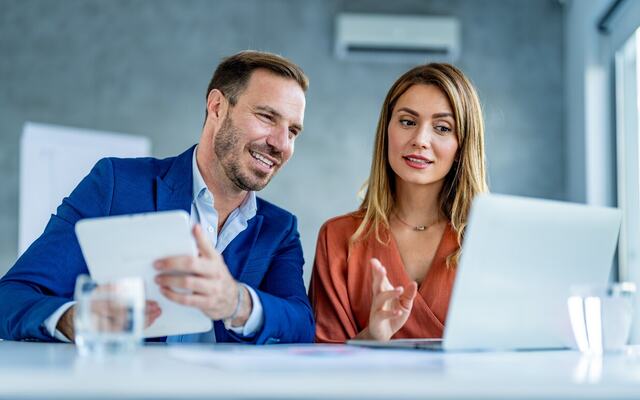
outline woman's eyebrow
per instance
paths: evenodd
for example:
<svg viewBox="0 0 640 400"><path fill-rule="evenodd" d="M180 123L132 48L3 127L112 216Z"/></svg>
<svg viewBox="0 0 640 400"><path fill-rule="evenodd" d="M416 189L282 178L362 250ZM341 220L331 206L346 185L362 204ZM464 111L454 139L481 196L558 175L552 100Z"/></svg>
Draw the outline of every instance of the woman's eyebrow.
<svg viewBox="0 0 640 400"><path fill-rule="evenodd" d="M397 110L397 112L399 112L403 111L413 115L417 117L419 116L419 113L407 107L403 107Z"/></svg>
<svg viewBox="0 0 640 400"><path fill-rule="evenodd" d="M420 115L418 112L410 108L406 107L402 107L397 110L397 112L405 112L410 114L416 117L419 117ZM432 118L445 118L447 117L454 118L453 114L448 112L443 112L445 113L436 113L432 115Z"/></svg>
<svg viewBox="0 0 640 400"><path fill-rule="evenodd" d="M442 118L449 117L453 118L454 117L452 113L437 113L432 115L433 118Z"/></svg>

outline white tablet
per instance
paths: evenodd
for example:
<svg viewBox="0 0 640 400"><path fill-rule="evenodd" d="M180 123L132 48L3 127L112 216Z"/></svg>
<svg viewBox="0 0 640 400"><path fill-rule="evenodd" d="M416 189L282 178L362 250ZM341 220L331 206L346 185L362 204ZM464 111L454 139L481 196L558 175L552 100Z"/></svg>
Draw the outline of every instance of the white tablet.
<svg viewBox="0 0 640 400"><path fill-rule="evenodd" d="M210 330L212 326L211 320L198 309L181 305L170 300L163 296L154 280L157 273L153 266L155 260L170 256L190 254L197 255L195 241L192 235L189 215L183 211L164 211L158 212L86 219L78 222L75 226L75 231L91 276L98 284L126 277L140 277L144 279L146 299L157 301L162 311L159 318L144 331L144 338L203 332Z"/></svg>

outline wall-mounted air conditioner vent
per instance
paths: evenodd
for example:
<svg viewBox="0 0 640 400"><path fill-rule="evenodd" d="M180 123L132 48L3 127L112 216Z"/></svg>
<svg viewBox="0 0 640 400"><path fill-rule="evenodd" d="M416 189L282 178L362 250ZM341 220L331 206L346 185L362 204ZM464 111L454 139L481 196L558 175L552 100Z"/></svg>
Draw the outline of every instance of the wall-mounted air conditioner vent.
<svg viewBox="0 0 640 400"><path fill-rule="evenodd" d="M335 50L337 57L343 59L354 59L374 61L421 62L434 61L455 62L460 54L460 26L457 19L449 17L362 14L342 13L336 17Z"/></svg>

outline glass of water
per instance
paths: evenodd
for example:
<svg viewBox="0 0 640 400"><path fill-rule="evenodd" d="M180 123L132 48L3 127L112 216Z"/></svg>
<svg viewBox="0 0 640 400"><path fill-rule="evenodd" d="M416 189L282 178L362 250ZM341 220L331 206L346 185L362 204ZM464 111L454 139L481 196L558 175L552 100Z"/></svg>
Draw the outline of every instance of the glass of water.
<svg viewBox="0 0 640 400"><path fill-rule="evenodd" d="M606 352L624 351L629 339L633 314L633 300L636 289L635 283L629 282L621 282L602 286L592 285L576 285L571 288L571 294L568 300L569 317L577 346L581 352L593 355L600 355Z"/></svg>
<svg viewBox="0 0 640 400"><path fill-rule="evenodd" d="M75 298L76 302L74 318L75 340L78 351L81 356L101 357L107 355L129 353L139 346L142 340L144 324L144 310L145 304L144 283L141 278L125 278L99 285L87 275L80 275L77 279L75 289Z"/></svg>

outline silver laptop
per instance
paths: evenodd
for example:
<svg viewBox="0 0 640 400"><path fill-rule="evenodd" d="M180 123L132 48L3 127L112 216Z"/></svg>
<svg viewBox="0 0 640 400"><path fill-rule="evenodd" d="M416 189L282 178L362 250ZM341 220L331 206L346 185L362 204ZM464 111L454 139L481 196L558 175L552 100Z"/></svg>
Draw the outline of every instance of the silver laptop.
<svg viewBox="0 0 640 400"><path fill-rule="evenodd" d="M571 284L604 284L608 282L620 227L621 213L616 209L492 194L485 194L477 197L473 203L449 308L443 339L405 339L386 342L364 341L348 341L349 344L364 346L456 350L488 350L547 349L575 347L566 306Z"/></svg>

